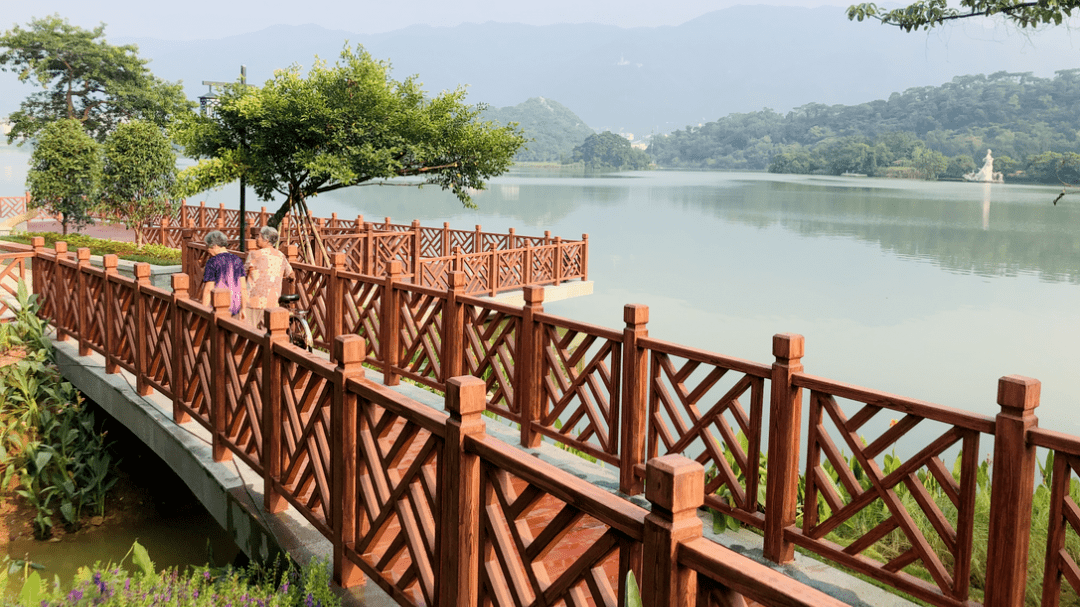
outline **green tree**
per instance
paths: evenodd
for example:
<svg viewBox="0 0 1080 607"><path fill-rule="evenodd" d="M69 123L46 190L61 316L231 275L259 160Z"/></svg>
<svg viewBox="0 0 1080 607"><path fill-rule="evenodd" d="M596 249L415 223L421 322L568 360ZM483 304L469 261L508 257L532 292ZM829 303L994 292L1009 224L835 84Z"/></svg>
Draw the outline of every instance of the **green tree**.
<svg viewBox="0 0 1080 607"><path fill-rule="evenodd" d="M188 155L201 161L180 173L180 193L187 194L224 185L243 175L262 200L270 201L276 193L286 197L271 221L274 226L293 207L318 194L352 186L381 184L398 177L418 177L422 180L398 184L418 186L430 183L452 191L464 206L472 206L470 191L484 188L486 180L505 171L524 140L517 128L478 120L483 107L464 104L465 90L459 89L428 98L413 76L399 82L390 78L390 64L373 59L360 45L356 49L344 48L335 66L318 59L305 78L297 66L278 71L261 87L227 86L211 116L186 114L172 133Z"/></svg>
<svg viewBox="0 0 1080 607"><path fill-rule="evenodd" d="M945 155L935 150L931 150L925 147L916 147L912 154L912 164L921 177L928 180L936 180L940 175L946 171L948 164L948 160Z"/></svg>
<svg viewBox="0 0 1080 607"><path fill-rule="evenodd" d="M88 135L80 122L71 118L51 122L44 127L39 136L30 160L26 185L31 197L28 207L33 208L43 208L51 213L61 215L62 231L66 235L70 224L76 228L90 222L89 212L96 202L99 192L102 170L101 146Z"/></svg>
<svg viewBox="0 0 1080 607"><path fill-rule="evenodd" d="M1017 2L1010 0L959 0L957 8L949 6L945 0L920 0L908 6L889 10L872 3L855 4L848 8L848 17L852 20L876 19L887 25L893 25L908 31L931 28L953 20L976 17L1002 16L1020 27L1034 27L1048 24L1061 25L1066 17L1071 16L1073 10L1080 7L1080 0L1046 1Z"/></svg>
<svg viewBox="0 0 1080 607"><path fill-rule="evenodd" d="M961 179L966 175L975 172L976 168L974 160L969 155L958 155L947 159L947 166L943 174L948 177L954 179ZM995 158L995 165L997 164Z"/></svg>
<svg viewBox="0 0 1080 607"><path fill-rule="evenodd" d="M633 148L630 142L626 139L608 131L602 133L591 135L580 145L574 148L572 158L573 162L584 162L588 168L599 170L640 170L647 169L651 163L644 151Z"/></svg>
<svg viewBox="0 0 1080 607"><path fill-rule="evenodd" d="M177 175L176 156L168 139L160 128L149 122L136 120L119 125L105 141L102 192L101 201L113 215L121 219L127 228L135 232L136 244L140 246L144 243L145 224L171 214L172 208L171 198Z"/></svg>
<svg viewBox="0 0 1080 607"><path fill-rule="evenodd" d="M180 83L168 83L153 76L146 66L148 61L139 57L135 45L113 46L104 41L104 24L89 31L73 25L56 15L30 21L26 28L16 26L0 35L0 70L17 73L21 82L32 82L44 89L27 97L10 117L12 127L7 142L32 138L48 123L62 119L78 119L92 137L101 141L122 121L140 118L164 127L176 114L190 110L195 105L185 98Z"/></svg>

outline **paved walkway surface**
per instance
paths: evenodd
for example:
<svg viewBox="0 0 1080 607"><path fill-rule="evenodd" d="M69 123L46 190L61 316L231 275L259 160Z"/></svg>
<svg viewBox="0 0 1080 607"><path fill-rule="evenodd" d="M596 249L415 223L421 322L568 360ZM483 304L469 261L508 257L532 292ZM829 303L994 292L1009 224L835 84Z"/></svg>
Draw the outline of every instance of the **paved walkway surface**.
<svg viewBox="0 0 1080 607"><path fill-rule="evenodd" d="M135 242L134 232L125 228L123 224L115 223L98 222L91 225L85 226L77 232L69 231L69 233L76 233L96 238L110 239L120 241ZM25 232L46 232L63 233L62 224L54 220L34 220L26 223Z"/></svg>

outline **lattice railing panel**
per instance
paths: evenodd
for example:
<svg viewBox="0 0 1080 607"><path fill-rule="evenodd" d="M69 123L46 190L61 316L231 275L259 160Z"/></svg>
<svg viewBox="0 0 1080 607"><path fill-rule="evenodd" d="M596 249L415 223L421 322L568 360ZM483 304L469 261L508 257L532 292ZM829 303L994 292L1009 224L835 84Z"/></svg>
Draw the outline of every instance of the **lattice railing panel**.
<svg viewBox="0 0 1080 607"><path fill-rule="evenodd" d="M400 338L399 359L395 365L404 376L433 387L442 387L445 378L442 369L443 312L445 299L428 294L404 291L399 292L399 314Z"/></svg>
<svg viewBox="0 0 1080 607"><path fill-rule="evenodd" d="M439 228L421 228L420 233L421 242L420 245L420 254L421 258L431 258L448 256L451 251L443 251L443 229Z"/></svg>
<svg viewBox="0 0 1080 607"><path fill-rule="evenodd" d="M762 377L732 371L724 367L653 349L650 362L648 436L646 459L674 453L693 458L706 469L705 504L759 528L764 524L758 510L764 506L765 464L761 451L764 381Z"/></svg>
<svg viewBox="0 0 1080 607"><path fill-rule="evenodd" d="M381 332L381 299L384 289L382 285L342 277L344 316L342 325L344 334L358 334L366 340L367 361L375 362L381 359L383 348L380 340Z"/></svg>
<svg viewBox="0 0 1080 607"><path fill-rule="evenodd" d="M631 544L629 538L575 507L506 471L481 461L480 577L480 604L497 606L590 605L616 607L625 581L620 578L620 556Z"/></svg>
<svg viewBox="0 0 1080 607"><path fill-rule="evenodd" d="M496 254L497 264L496 270L498 273L497 285L500 290L519 287L524 284L525 252L520 250L500 252Z"/></svg>
<svg viewBox="0 0 1080 607"><path fill-rule="evenodd" d="M545 247L538 249L534 249L531 256L532 260L532 267L530 272L530 276L533 283L550 281L554 280L555 272L555 251L553 247Z"/></svg>
<svg viewBox="0 0 1080 607"><path fill-rule="evenodd" d="M283 360L282 411L281 478L282 492L307 519L325 534L329 534L333 526L330 504L330 408L333 396L333 382L290 360Z"/></svg>
<svg viewBox="0 0 1080 607"><path fill-rule="evenodd" d="M14 217L26 213L27 209L27 197L0 197L0 218Z"/></svg>
<svg viewBox="0 0 1080 607"><path fill-rule="evenodd" d="M146 359L143 372L150 385L171 399L173 395L173 360L174 356L173 335L173 312L170 298L153 295L144 295L146 314L142 319L146 341Z"/></svg>
<svg viewBox="0 0 1080 607"><path fill-rule="evenodd" d="M225 353L223 357L223 368L219 371L225 382L224 424L226 445L261 475L263 468L263 442L261 421L263 412L262 390L263 386L263 363L264 349L261 343L238 334L225 330Z"/></svg>
<svg viewBox="0 0 1080 607"><path fill-rule="evenodd" d="M81 272L86 289L86 298L82 303L85 307L84 317L87 322L80 328L82 332L81 338L86 340L91 349L105 356L105 345L107 326L105 295L105 278L102 270L89 270L85 269Z"/></svg>
<svg viewBox="0 0 1080 607"><path fill-rule="evenodd" d="M15 304L19 280L26 281L28 276L26 258L13 255L0 255L0 317L8 314Z"/></svg>
<svg viewBox="0 0 1080 607"><path fill-rule="evenodd" d="M1056 449L1053 458L1053 470L1051 482L1051 501L1043 592L1043 606L1074 605L1080 600L1080 567L1077 563L1077 557L1080 553L1080 479L1080 457ZM1030 550L1037 551L1040 547L1033 544Z"/></svg>
<svg viewBox="0 0 1080 607"><path fill-rule="evenodd" d="M449 239L450 251L453 252L455 248L460 248L462 253L471 253L475 251L474 239L475 237L475 232L470 232L458 230L452 230L449 234Z"/></svg>
<svg viewBox="0 0 1080 607"><path fill-rule="evenodd" d="M435 259L425 259L420 262L418 271L419 277L418 284L428 287L442 289L448 289L448 279L449 273L453 271L453 258L437 258Z"/></svg>
<svg viewBox="0 0 1080 607"><path fill-rule="evenodd" d="M210 337L211 319L193 311L181 308L179 317L181 342L178 346L183 384L176 387L180 394L180 406L206 427L210 428L210 405L212 397L212 377L216 371L212 368L210 350Z"/></svg>
<svg viewBox="0 0 1080 607"><path fill-rule="evenodd" d="M876 428L870 423L883 407L865 404L849 419L831 394L811 391L805 500L803 510L803 536L813 541L804 546L834 558L858 559L876 577L901 587L928 586L916 575L918 567L928 573L939 593L962 601L968 598L980 436L978 432L884 409L889 414L902 416L889 422L878 435L864 436ZM923 422L927 422L915 436L922 447L905 460L894 455L898 441ZM829 534L842 526L864 533L846 545L835 544ZM954 464L946 465L946 451L961 451ZM937 426L946 426L939 435ZM850 459L843 452L853 453Z"/></svg>
<svg viewBox="0 0 1080 607"><path fill-rule="evenodd" d="M51 320L58 329L66 326L73 329L73 325L64 325L65 319L58 318L59 311L62 307L62 301L58 307L57 302L62 293L69 297L73 291L65 290L65 280L63 272L55 259L37 258L34 262L38 270L42 285L34 285L34 290L39 293L38 302L40 306L39 313L40 317Z"/></svg>
<svg viewBox="0 0 1080 607"><path fill-rule="evenodd" d="M465 275L464 293L480 293L490 289L490 271L489 254L480 253L457 256L455 262L457 271L462 271Z"/></svg>
<svg viewBox="0 0 1080 607"><path fill-rule="evenodd" d="M543 345L541 361L541 410L538 430L543 433L606 462L618 464L618 437L621 378L621 337L599 337L589 332L542 323Z"/></svg>
<svg viewBox="0 0 1080 607"><path fill-rule="evenodd" d="M486 385L487 403L489 409L507 418L520 422L521 416L520 404L515 397L517 375L515 369L518 353L518 342L521 321L521 317L467 304L464 308L464 370L466 374L483 379Z"/></svg>
<svg viewBox="0 0 1080 607"><path fill-rule="evenodd" d="M584 275L584 256L585 248L584 243L563 243L561 246L562 263L561 268L561 275L564 279L578 277Z"/></svg>
<svg viewBox="0 0 1080 607"><path fill-rule="evenodd" d="M363 399L358 399L357 525L352 558L362 563L368 575L393 588L413 605L436 605L436 581L440 565L436 555L439 515L438 477L443 440L413 423Z"/></svg>
<svg viewBox="0 0 1080 607"><path fill-rule="evenodd" d="M375 266L373 274L377 276L384 276L388 271L390 262L396 260L400 261L404 272L411 272L412 247L413 237L411 233L405 232L380 232L374 234L374 262Z"/></svg>
<svg viewBox="0 0 1080 607"><path fill-rule="evenodd" d="M296 280L296 291L300 296L299 306L309 312L307 318L315 344L322 348L329 348L327 323L328 319L329 271L324 269L294 265Z"/></svg>
<svg viewBox="0 0 1080 607"><path fill-rule="evenodd" d="M493 246L497 252L513 248L509 246L509 234L504 234L482 233L481 235L482 251L489 252Z"/></svg>
<svg viewBox="0 0 1080 607"><path fill-rule="evenodd" d="M132 373L136 372L136 342L137 319L134 313L135 289L134 281L122 277L114 276L104 286L111 292L108 300L111 304L111 315L112 320L110 349L115 361L122 367Z"/></svg>

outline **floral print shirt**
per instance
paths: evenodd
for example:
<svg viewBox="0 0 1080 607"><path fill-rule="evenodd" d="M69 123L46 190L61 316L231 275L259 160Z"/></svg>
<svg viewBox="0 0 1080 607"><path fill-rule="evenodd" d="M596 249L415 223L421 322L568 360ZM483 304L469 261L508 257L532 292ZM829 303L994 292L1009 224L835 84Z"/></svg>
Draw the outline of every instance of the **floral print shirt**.
<svg viewBox="0 0 1080 607"><path fill-rule="evenodd" d="M293 270L286 257L282 252L272 247L255 249L249 252L245 267L247 271L249 290L248 307L252 309L264 309L277 306L282 288L282 278L293 274Z"/></svg>
<svg viewBox="0 0 1080 607"><path fill-rule="evenodd" d="M240 312L242 299L240 285L240 279L247 276L241 258L229 252L224 252L210 258L207 262L203 272L203 282L208 284L203 288L229 288L231 293L230 313L235 316Z"/></svg>

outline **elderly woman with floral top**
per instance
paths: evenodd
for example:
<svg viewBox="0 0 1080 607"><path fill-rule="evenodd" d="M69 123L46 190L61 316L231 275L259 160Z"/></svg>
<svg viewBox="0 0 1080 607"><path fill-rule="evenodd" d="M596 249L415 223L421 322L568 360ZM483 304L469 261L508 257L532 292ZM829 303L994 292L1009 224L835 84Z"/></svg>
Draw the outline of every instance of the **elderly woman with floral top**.
<svg viewBox="0 0 1080 607"><path fill-rule="evenodd" d="M260 229L256 242L257 249L249 252L245 265L250 287L248 302L247 319L255 326L261 329L265 309L277 306L281 292L283 278L293 279L293 270L286 256L276 248L279 238L277 230L267 225Z"/></svg>

